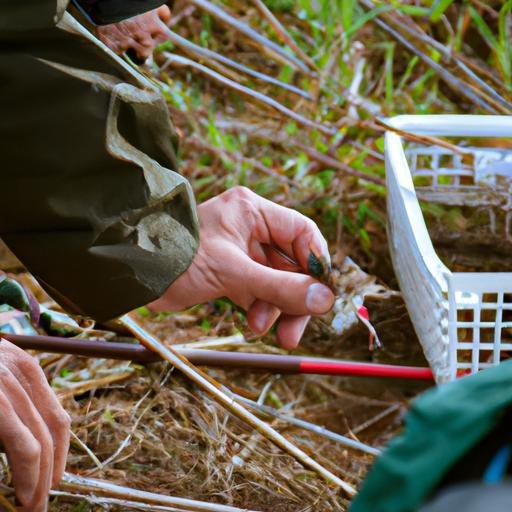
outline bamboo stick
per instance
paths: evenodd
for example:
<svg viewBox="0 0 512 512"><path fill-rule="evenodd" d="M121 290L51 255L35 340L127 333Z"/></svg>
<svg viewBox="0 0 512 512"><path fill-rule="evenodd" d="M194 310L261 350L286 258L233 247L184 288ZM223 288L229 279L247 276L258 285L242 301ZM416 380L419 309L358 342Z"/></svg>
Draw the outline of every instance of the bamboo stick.
<svg viewBox="0 0 512 512"><path fill-rule="evenodd" d="M60 491L87 494L92 494L103 497L125 500L149 505L173 507L179 507L179 510L201 512L257 512L245 509L224 505L159 494L130 488L114 484L103 480L88 478L67 473L66 472L59 486Z"/></svg>

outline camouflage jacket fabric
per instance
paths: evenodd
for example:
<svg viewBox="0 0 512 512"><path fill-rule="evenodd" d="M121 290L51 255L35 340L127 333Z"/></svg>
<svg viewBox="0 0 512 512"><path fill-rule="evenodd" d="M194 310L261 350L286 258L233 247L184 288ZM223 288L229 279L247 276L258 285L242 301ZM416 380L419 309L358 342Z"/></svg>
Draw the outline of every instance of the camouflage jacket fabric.
<svg viewBox="0 0 512 512"><path fill-rule="evenodd" d="M154 85L119 59L67 12L67 0L3 0L0 4L0 144L2 197L0 201L0 236L47 291L66 309L101 320L112 318L159 297L190 264L198 245L198 227L194 199L188 182L176 172L176 138L164 100Z"/></svg>
<svg viewBox="0 0 512 512"><path fill-rule="evenodd" d="M165 3L161 0L73 0L74 3L91 22L98 25L109 24L114 23L135 15L158 7Z"/></svg>

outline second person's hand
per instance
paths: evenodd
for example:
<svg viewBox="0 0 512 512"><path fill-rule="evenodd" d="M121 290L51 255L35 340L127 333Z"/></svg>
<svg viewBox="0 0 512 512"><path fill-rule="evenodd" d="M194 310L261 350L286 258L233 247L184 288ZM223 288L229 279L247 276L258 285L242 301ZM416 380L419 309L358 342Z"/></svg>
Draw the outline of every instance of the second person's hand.
<svg viewBox="0 0 512 512"><path fill-rule="evenodd" d="M96 31L98 38L116 53L120 55L126 52L132 52L138 61L144 62L152 53L155 47L166 40L166 27L165 23L170 19L171 15L169 8L165 5L159 8L117 23L97 27Z"/></svg>

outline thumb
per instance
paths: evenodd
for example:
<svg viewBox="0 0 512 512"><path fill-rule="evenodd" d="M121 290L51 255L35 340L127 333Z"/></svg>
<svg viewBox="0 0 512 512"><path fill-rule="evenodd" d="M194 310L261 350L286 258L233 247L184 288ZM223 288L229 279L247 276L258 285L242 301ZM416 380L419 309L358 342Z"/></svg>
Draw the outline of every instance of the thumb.
<svg viewBox="0 0 512 512"><path fill-rule="evenodd" d="M332 308L334 301L334 295L330 289L310 276L300 273L279 270L263 265L251 260L245 275L245 279L250 292L256 298L275 306L285 314L294 315L318 315L326 313Z"/></svg>

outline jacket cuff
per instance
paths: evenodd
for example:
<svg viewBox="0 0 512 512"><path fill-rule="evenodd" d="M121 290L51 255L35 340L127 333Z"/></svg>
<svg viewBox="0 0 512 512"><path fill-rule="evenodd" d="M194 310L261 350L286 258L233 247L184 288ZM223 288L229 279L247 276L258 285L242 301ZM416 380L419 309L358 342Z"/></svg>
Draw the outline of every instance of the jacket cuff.
<svg viewBox="0 0 512 512"><path fill-rule="evenodd" d="M165 3L163 0L73 0L73 3L90 22L96 25L104 25L116 23L159 7Z"/></svg>

